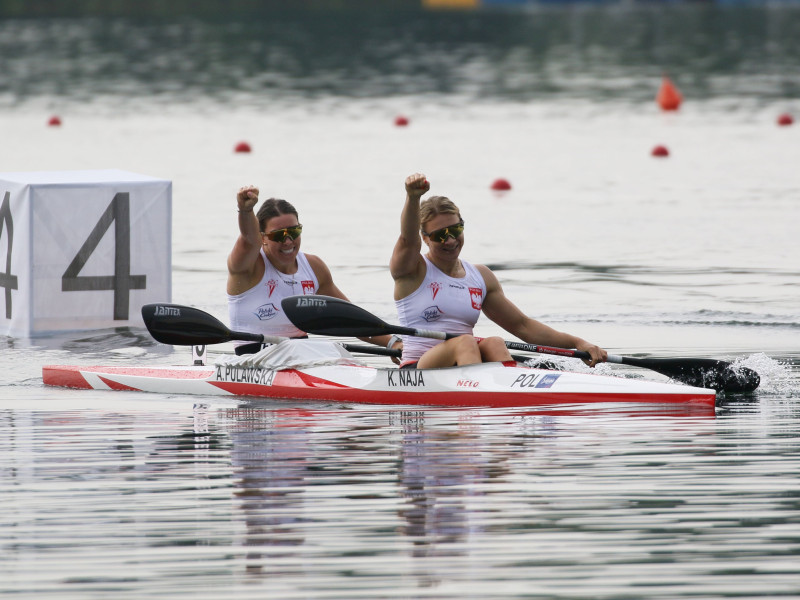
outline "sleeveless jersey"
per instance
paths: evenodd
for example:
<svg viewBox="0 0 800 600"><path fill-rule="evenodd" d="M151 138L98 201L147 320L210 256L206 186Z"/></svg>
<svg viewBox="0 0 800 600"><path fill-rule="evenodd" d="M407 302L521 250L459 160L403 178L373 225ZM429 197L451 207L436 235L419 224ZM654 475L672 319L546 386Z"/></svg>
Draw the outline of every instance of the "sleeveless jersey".
<svg viewBox="0 0 800 600"><path fill-rule="evenodd" d="M487 288L483 277L474 265L462 260L462 265L466 272L464 278L454 278L447 275L435 266L425 255L426 272L423 282L414 292L404 298L395 301L399 323L407 327L440 331L456 334L472 334L474 326L480 315ZM440 340L410 336L402 336L403 342L402 364L418 360L424 352L440 342Z"/></svg>
<svg viewBox="0 0 800 600"><path fill-rule="evenodd" d="M286 274L277 270L268 259L262 247L260 254L265 266L265 272L258 284L243 293L236 295L227 294L230 325L231 329L276 336L303 337L305 333L293 325L282 310L281 299L293 295L316 293L319 287L317 278L304 253L299 252L297 256L298 271L293 274Z"/></svg>

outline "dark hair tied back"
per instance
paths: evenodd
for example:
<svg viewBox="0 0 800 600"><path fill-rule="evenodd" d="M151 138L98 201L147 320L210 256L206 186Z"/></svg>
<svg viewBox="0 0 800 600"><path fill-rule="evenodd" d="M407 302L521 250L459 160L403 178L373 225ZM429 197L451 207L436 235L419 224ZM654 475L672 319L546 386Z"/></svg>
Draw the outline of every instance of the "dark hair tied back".
<svg viewBox="0 0 800 600"><path fill-rule="evenodd" d="M291 214L298 218L299 222L299 216L297 211L292 204L285 200L274 198L269 198L263 202L257 213L257 217L259 224L260 231L265 233L265 226L269 219L282 215Z"/></svg>

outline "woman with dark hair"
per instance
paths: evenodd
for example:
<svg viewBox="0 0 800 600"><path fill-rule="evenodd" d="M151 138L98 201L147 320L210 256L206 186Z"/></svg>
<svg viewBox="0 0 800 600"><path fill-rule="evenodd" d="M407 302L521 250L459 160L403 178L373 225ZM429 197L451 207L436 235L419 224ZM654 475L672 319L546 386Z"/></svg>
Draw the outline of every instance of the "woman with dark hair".
<svg viewBox="0 0 800 600"><path fill-rule="evenodd" d="M606 351L576 336L558 331L527 316L506 297L496 276L487 266L469 263L459 257L464 243L464 221L456 204L444 196L433 196L421 202L421 198L431 187L423 174L412 174L405 180L406 198L401 217L401 231L390 261L390 271L394 281L394 295L400 325L417 329L431 329L460 335L442 342L434 339L405 336L401 368L423 368L444 367L494 361L510 361L511 357L502 339L498 337L479 338L473 337L473 328L482 312L499 326L528 343L580 349L591 354L590 367L607 359ZM426 254L421 254L423 241L427 248Z"/></svg>
<svg viewBox="0 0 800 600"><path fill-rule="evenodd" d="M253 186L244 186L237 192L239 235L227 260L228 273L227 288L230 327L235 330L289 337L305 337L305 333L293 325L281 309L281 299L294 295L321 294L348 300L335 283L327 265L317 256L300 252L302 228L296 209L286 200L271 198L264 201L256 214L253 210L258 202L259 189ZM378 345L391 347L400 342L396 337L386 335L363 339Z"/></svg>

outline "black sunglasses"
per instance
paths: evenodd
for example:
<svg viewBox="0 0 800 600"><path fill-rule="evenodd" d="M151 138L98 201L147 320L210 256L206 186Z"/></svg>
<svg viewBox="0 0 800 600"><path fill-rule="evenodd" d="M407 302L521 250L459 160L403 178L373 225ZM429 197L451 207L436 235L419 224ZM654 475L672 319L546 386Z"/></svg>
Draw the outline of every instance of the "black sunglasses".
<svg viewBox="0 0 800 600"><path fill-rule="evenodd" d="M449 236L456 239L463 233L464 227L464 221L460 220L457 224L438 229L427 234L424 230L421 231L422 235L428 237L433 241L440 243L442 243L446 241Z"/></svg>
<svg viewBox="0 0 800 600"><path fill-rule="evenodd" d="M300 223L298 225L270 231L262 234L266 236L268 240L280 243L284 242L288 236L293 240L297 239L301 235L303 227Z"/></svg>

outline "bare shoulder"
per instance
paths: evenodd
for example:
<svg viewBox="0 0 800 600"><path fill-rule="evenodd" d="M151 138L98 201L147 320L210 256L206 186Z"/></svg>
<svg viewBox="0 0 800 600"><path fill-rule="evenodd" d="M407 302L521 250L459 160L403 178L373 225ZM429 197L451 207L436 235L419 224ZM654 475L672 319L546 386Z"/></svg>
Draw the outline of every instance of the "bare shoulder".
<svg viewBox="0 0 800 600"><path fill-rule="evenodd" d="M409 243L408 239L401 235L393 250L389 264L391 277L396 280L406 277L416 277L422 268L424 273L424 260L420 252L420 243ZM419 235L415 235L414 242L418 242Z"/></svg>
<svg viewBox="0 0 800 600"><path fill-rule="evenodd" d="M257 285L263 276L265 269L265 265L259 253L252 263L245 268L234 269L229 258L228 265L227 293L233 295L241 294Z"/></svg>
<svg viewBox="0 0 800 600"><path fill-rule="evenodd" d="M331 282L332 278L331 272L327 265L319 256L305 253L304 254L310 266L317 278L321 287L325 287Z"/></svg>
<svg viewBox="0 0 800 600"><path fill-rule="evenodd" d="M474 265L479 272L483 278L489 292L494 289L501 289L499 281L494 273L488 266L481 264L476 264Z"/></svg>
<svg viewBox="0 0 800 600"><path fill-rule="evenodd" d="M321 258L316 255L305 253L303 253L306 258L313 269L316 270L317 267L319 267L327 269L327 265L325 263Z"/></svg>
<svg viewBox="0 0 800 600"><path fill-rule="evenodd" d="M408 296L418 289L424 280L427 272L427 265L422 255L417 253L417 261L413 269L402 275L392 274L394 281L394 296L395 300L399 300Z"/></svg>

